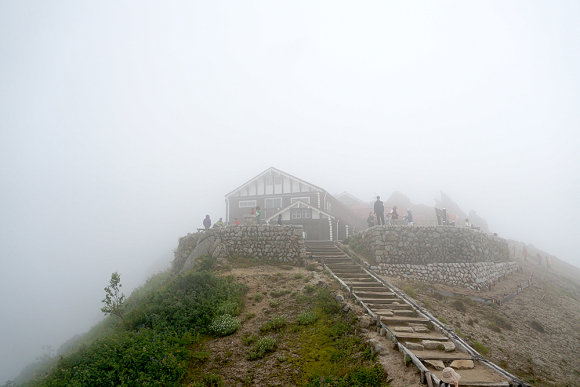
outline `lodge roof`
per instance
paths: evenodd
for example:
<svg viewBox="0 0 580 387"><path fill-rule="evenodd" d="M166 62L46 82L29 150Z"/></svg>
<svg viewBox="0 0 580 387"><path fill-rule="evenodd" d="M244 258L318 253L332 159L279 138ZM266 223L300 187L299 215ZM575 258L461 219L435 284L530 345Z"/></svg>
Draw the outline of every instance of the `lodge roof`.
<svg viewBox="0 0 580 387"><path fill-rule="evenodd" d="M313 184L282 171L274 167L270 167L264 171L248 181L235 189L229 193L224 196L228 198L248 185L258 179L270 173L274 172L280 175L288 177L288 178L299 182L312 188L316 191L322 191L326 192L325 190Z"/></svg>

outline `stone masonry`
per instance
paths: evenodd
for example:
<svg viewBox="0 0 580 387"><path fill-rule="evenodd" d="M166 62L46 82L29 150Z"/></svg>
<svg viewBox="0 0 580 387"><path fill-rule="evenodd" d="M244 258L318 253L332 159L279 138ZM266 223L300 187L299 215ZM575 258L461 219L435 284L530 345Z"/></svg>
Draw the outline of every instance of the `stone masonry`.
<svg viewBox="0 0 580 387"><path fill-rule="evenodd" d="M226 258L234 256L283 262L293 265L302 265L306 256L306 252L303 237L303 227L299 225L274 226L268 225L245 225L239 226L216 227L209 230L188 235L179 239L178 248L174 251L173 272L185 271L193 268L197 257L208 254L215 258Z"/></svg>
<svg viewBox="0 0 580 387"><path fill-rule="evenodd" d="M377 263L398 263L413 264L474 262L497 262L509 260L509 251L507 243L504 239L488 235L484 233L465 228L446 226L409 227L403 226L376 226L357 234L358 241L370 256L374 257Z"/></svg>
<svg viewBox="0 0 580 387"><path fill-rule="evenodd" d="M388 276L428 282L440 282L467 287L473 289L482 289L499 277L517 270L517 264L509 261L509 252L507 243L504 239L466 228L446 226L411 227L399 226L377 226L358 233L351 242L375 261L372 268L380 274Z"/></svg>

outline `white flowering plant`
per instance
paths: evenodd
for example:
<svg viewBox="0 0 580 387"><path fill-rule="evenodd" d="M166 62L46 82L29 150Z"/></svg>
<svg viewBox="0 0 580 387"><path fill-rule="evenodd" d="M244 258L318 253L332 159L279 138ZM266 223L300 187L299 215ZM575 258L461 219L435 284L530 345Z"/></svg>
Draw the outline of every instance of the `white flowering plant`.
<svg viewBox="0 0 580 387"><path fill-rule="evenodd" d="M211 333L217 336L226 336L234 333L241 327L241 323L239 319L228 314L224 314L219 316L213 320L212 324L208 327Z"/></svg>

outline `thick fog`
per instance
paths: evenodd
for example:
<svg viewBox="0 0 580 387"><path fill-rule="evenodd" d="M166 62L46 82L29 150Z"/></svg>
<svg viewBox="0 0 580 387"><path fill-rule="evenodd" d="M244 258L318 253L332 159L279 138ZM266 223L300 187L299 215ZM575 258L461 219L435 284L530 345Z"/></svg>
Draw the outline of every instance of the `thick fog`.
<svg viewBox="0 0 580 387"><path fill-rule="evenodd" d="M346 191L369 202L376 194L386 198L395 190L406 194L413 203L433 205L443 190L467 213L473 209L502 237L524 241L580 267L579 155L580 89L580 3L575 1L505 2L320 2L32 1L0 1L0 313L0 383L17 376L21 368L42 354L44 344L55 350L70 336L86 331L101 318L100 307L111 272L118 270L127 295L161 264L170 262L178 238L200 227L204 216L225 217L224 195L272 165L336 194Z"/></svg>

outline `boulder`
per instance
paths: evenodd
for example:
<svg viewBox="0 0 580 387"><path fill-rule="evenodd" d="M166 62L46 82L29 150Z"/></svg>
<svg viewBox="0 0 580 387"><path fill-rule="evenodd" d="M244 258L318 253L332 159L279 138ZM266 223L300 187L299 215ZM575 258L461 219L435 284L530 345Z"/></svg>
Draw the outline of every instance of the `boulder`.
<svg viewBox="0 0 580 387"><path fill-rule="evenodd" d="M440 348L440 345L442 349L443 347L443 343L439 341L426 340L422 340L422 344L425 348L426 349L432 350L436 350Z"/></svg>
<svg viewBox="0 0 580 387"><path fill-rule="evenodd" d="M425 349L424 346L418 343L410 342L406 342L405 345L409 350L413 350L422 351Z"/></svg>
<svg viewBox="0 0 580 387"><path fill-rule="evenodd" d="M474 368L474 364L473 360L455 360L451 363L450 367L454 368L459 370L472 369Z"/></svg>
<svg viewBox="0 0 580 387"><path fill-rule="evenodd" d="M436 370L443 370L445 367L444 363L442 361L438 360L425 360L424 363L430 366Z"/></svg>

